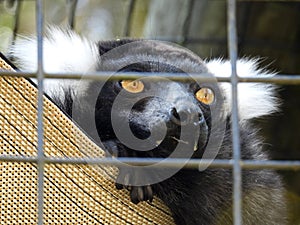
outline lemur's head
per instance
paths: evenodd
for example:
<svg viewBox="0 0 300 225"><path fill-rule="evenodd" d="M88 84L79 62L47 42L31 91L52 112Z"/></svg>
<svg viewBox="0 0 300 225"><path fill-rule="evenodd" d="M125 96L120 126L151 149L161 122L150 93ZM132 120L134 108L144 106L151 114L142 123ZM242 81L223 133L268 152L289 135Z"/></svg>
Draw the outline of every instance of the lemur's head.
<svg viewBox="0 0 300 225"><path fill-rule="evenodd" d="M103 42L99 43L100 59L96 70L103 71L112 71L112 77L105 82L94 82L89 85L87 97L93 96L93 92L97 92L94 96L97 100L95 106L95 121L99 136L102 142L111 141L116 141L125 148L135 151L135 156L169 157L172 152L172 157L182 157L201 156L208 143L212 125L212 118L224 125L224 112L223 97L216 82L197 82L195 74L204 74L209 77L208 70L203 61L191 52L176 45L157 41L144 41L122 40L124 41ZM143 72L145 76L139 79L132 79L116 80L112 78L120 72ZM170 73L188 79L184 82L173 81L155 73ZM210 80L214 77L210 74Z"/></svg>

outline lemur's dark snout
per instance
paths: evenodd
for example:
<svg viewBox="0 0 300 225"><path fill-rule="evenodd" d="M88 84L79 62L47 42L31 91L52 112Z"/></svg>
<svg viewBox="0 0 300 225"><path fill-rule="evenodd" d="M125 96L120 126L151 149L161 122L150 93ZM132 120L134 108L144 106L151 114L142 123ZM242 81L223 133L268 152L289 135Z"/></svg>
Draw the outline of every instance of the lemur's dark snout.
<svg viewBox="0 0 300 225"><path fill-rule="evenodd" d="M201 113L190 108L183 108L179 110L174 107L174 108L171 109L170 116L170 121L179 126L182 126L190 124L193 125L198 125L203 119L202 115Z"/></svg>

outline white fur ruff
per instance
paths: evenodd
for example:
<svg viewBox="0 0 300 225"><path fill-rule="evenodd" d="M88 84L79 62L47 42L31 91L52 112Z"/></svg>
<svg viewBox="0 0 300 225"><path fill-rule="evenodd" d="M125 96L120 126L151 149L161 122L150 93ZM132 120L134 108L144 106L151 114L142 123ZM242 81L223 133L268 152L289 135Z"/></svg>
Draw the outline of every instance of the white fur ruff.
<svg viewBox="0 0 300 225"><path fill-rule="evenodd" d="M278 104L277 99L275 96L274 86L270 84L258 83L238 83L238 101L240 121L243 122L246 120L267 115L274 112L278 110ZM257 60L253 59L239 59L237 62L237 72L238 76L243 77L270 77L275 75L274 73L270 73L258 68ZM209 70L213 74L218 77L231 77L231 65L229 60L224 61L220 59L216 59L207 62L206 64ZM225 93L227 111L230 112L232 102L231 91L231 83L221 83L221 87L222 87Z"/></svg>
<svg viewBox="0 0 300 225"><path fill-rule="evenodd" d="M43 42L44 50L44 70L48 73L86 73L96 71L97 65L100 59L96 43L91 42L71 31L63 31L58 28L53 27L49 28ZM269 114L277 110L277 102L274 93L274 88L271 84L255 83L240 83L238 86L238 96L239 116L241 124L247 120ZM37 47L36 38L19 38L12 47L10 53L16 60L17 65L21 70L28 71L35 71L37 67ZM242 77L272 76L274 75L257 67L257 60L241 59L237 61L237 74ZM228 60L215 59L206 62L209 71L217 77L230 77L231 73L231 66ZM61 87L69 86L73 88L77 81L65 80L45 80L45 92L51 96L53 92L57 94L63 93ZM225 94L225 109L229 115L231 112L231 83L221 83L221 87ZM84 95L85 87L81 87L77 91Z"/></svg>
<svg viewBox="0 0 300 225"><path fill-rule="evenodd" d="M45 37L43 39L43 68L46 73L70 73L77 73L84 75L85 73L94 72L99 62L99 56L96 43L90 41L85 38L81 37L76 33L70 30L64 31L57 27L52 26L47 29ZM36 37L32 36L33 37L19 37L10 50L10 55L14 58L19 69L28 72L35 72L37 69L37 42ZM72 87L78 92L82 93L85 91L82 86L74 88L80 83L76 80L66 79L44 79L44 92L51 96L55 93L55 95L63 95L63 87ZM32 79L35 83L36 79Z"/></svg>

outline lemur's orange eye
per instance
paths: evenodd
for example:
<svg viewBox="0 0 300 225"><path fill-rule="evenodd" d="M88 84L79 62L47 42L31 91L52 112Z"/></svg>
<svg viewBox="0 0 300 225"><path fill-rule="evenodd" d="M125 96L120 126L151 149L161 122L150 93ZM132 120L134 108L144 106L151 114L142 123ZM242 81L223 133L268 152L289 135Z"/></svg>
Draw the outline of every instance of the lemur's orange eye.
<svg viewBox="0 0 300 225"><path fill-rule="evenodd" d="M144 85L142 81L137 80L131 81L133 80L124 80L122 81L121 82L121 86L127 91L131 93L139 93L143 91L144 89Z"/></svg>
<svg viewBox="0 0 300 225"><path fill-rule="evenodd" d="M215 98L214 93L210 88L208 88L204 87L204 88L199 89L196 93L195 95L198 101L199 101L207 105L209 105L213 103Z"/></svg>

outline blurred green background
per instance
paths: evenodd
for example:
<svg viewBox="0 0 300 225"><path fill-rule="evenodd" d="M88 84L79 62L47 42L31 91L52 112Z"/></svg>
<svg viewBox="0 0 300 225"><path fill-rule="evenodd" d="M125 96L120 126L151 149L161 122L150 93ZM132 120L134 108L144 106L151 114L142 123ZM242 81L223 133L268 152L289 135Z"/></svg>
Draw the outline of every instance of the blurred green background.
<svg viewBox="0 0 300 225"><path fill-rule="evenodd" d="M75 8L72 0L44 0L44 11L45 23L66 26L72 25L77 32L95 41L125 37L146 38L173 41L185 46L195 52L204 59L219 57L226 58L227 54L226 0L78 0ZM261 65L273 71L290 75L300 74L300 1L257 1L238 1L237 9L238 21L238 48L240 57L260 57ZM300 86L285 85L280 87L279 94L282 100L281 112L266 120L257 120L256 123L263 127L262 132L268 147L271 151L272 159L295 159L300 160ZM30 35L35 33L35 1L31 0L16 1L12 0L0 0L0 51L6 54L17 33L21 35ZM294 171L281 171L285 179L289 201L291 224L300 224L300 172ZM74 18L74 24L69 23Z"/></svg>

